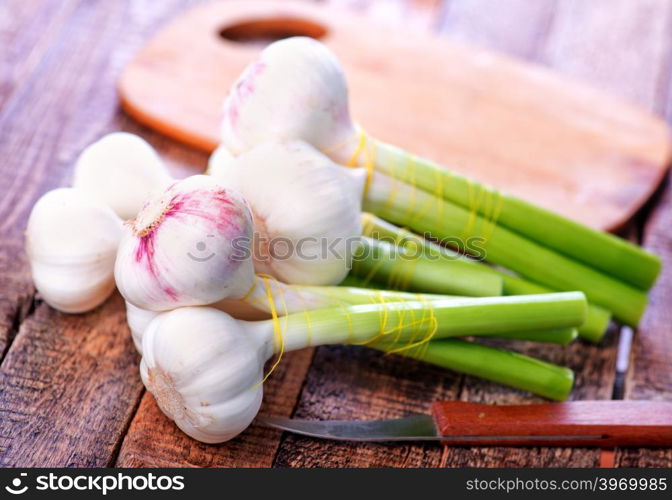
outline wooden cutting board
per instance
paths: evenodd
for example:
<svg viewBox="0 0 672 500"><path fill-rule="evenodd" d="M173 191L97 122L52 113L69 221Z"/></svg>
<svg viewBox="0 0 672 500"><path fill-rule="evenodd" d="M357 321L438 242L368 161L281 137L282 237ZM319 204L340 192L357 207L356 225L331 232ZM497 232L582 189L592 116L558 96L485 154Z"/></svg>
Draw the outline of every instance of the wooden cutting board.
<svg viewBox="0 0 672 500"><path fill-rule="evenodd" d="M580 84L564 79L545 69L493 53L451 43L445 39L372 25L370 20L345 12L308 3L297 3L234 0L203 5L185 13L153 38L123 73L118 87L123 108L139 121L182 142L210 152L217 145L220 108L230 85L263 45L263 40L301 34L321 39L336 53L348 73L353 117L372 135L473 177L598 228L614 230L623 225L649 197L662 180L671 155L670 132L664 122L645 111Z"/></svg>

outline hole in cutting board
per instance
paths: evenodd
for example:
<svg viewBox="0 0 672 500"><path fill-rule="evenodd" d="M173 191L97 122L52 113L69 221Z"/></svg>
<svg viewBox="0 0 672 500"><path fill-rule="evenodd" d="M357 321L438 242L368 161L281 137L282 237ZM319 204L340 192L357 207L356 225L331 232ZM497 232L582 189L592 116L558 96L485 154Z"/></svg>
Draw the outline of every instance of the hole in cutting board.
<svg viewBox="0 0 672 500"><path fill-rule="evenodd" d="M267 18L253 19L222 28L219 33L220 37L226 40L242 43L253 44L268 44L278 40L295 36L305 36L317 39L323 38L327 33L327 29L322 25L304 18L290 17L275 17Z"/></svg>

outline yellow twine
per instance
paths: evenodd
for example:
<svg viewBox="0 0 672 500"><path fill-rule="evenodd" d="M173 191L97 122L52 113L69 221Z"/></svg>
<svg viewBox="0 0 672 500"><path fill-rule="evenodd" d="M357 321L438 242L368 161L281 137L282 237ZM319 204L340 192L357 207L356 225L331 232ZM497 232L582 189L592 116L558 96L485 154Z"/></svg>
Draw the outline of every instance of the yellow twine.
<svg viewBox="0 0 672 500"><path fill-rule="evenodd" d="M427 306L423 308L423 316L419 323L421 325L428 324L427 331L423 338L416 342L414 342L417 333L420 333L420 327L415 331L413 335L409 337L409 341L407 345L402 346L388 350L387 353L390 354L401 352L425 345L432 340L438 329L438 321L435 316L433 306L431 302L423 297L418 296L421 301Z"/></svg>
<svg viewBox="0 0 672 500"><path fill-rule="evenodd" d="M375 143L373 146L369 143L368 136L364 130L360 128L359 133L358 143L352 156L346 164L349 167L359 167L359 162L361 153L364 152L364 167L366 170L366 177L364 189L364 194L367 193L371 184L375 165Z"/></svg>
<svg viewBox="0 0 672 500"><path fill-rule="evenodd" d="M248 300L252 295L256 289L258 281L255 279L251 287L250 288L244 295L240 300L244 302Z"/></svg>
<svg viewBox="0 0 672 500"><path fill-rule="evenodd" d="M268 301L273 325L274 336L278 347L277 352L277 356L270 369L264 376L260 383L263 384L277 367L282 359L284 352L284 336L283 327L281 326L270 282L275 279L271 276L262 274L258 276L263 280L266 290L266 297ZM287 305L282 290L280 290L281 297L284 305L285 329L287 325Z"/></svg>
<svg viewBox="0 0 672 500"><path fill-rule="evenodd" d="M301 291L301 287L296 286L289 287L294 291L301 301L303 305L303 310L306 323L307 327L307 343L310 347L312 344L312 320L309 313L309 309L307 306L307 302L303 295Z"/></svg>
<svg viewBox="0 0 672 500"><path fill-rule="evenodd" d="M360 344L367 345L374 345L378 342L384 340L383 349L388 354L399 352L417 347L430 341L438 330L438 325L431 302L417 294L418 300L424 302L427 306L422 308L422 317L417 318L415 309L407 306L401 307L396 307L396 325L389 327L390 315L390 309L386 306L390 303L407 303L405 297L398 295L393 295L389 300L383 296L382 292L378 292L375 296L373 303L382 305L379 311L380 322L378 332L366 341ZM392 347L398 344L403 333L408 333L407 345ZM408 322L406 316L410 316ZM423 337L416 341L419 336ZM391 346L388 350L386 346Z"/></svg>
<svg viewBox="0 0 672 500"><path fill-rule="evenodd" d="M428 196L423 204L418 207L418 191L415 172L415 157L411 155L406 156L407 167L405 170L407 173L407 179L403 180L404 183L411 187L410 198L407 214L408 220L416 221L422 218L429 210L433 208L435 204L438 204L437 214L443 210L442 187L438 192L430 193L435 196ZM441 180L436 186L442 186L442 182L441 176L438 176Z"/></svg>
<svg viewBox="0 0 672 500"><path fill-rule="evenodd" d="M437 198L438 208L436 212L436 219L438 225L444 220L443 216L445 208L444 197L444 177L438 168L434 168L435 180L435 191L434 193Z"/></svg>
<svg viewBox="0 0 672 500"><path fill-rule="evenodd" d="M493 203L492 211L489 215L488 220L489 222L486 226L483 232L484 243L487 244L492 236L497 226L497 222L502 210L504 202L504 198L501 192L497 190L493 190L491 193L491 198L493 194L496 199Z"/></svg>
<svg viewBox="0 0 672 500"><path fill-rule="evenodd" d="M435 316L431 301L419 294L415 294L413 301L423 302L425 306L421 308L423 314L418 319L416 308L406 306L408 299L405 295L390 293L388 297L382 290L372 290L369 299L370 303L377 306L378 323L377 332L364 341L355 341L355 333L353 323L352 314L350 310L351 304L326 290L326 296L330 298L330 303L339 308L348 330L347 343L353 345L371 345L384 339L384 344L381 348L386 352L398 352L417 347L431 340L438 328L438 322ZM404 333L408 333L407 340L407 345L396 346ZM394 317L389 305L393 303L405 305L401 307L397 305L394 309ZM280 330L278 319L274 324L276 328L276 332ZM304 311L308 322L310 322L310 316L308 311ZM390 350L386 350L384 346L390 346Z"/></svg>
<svg viewBox="0 0 672 500"><path fill-rule="evenodd" d="M405 282L400 284L399 290L408 290L416 273L418 261L420 260L422 254L412 256L412 267L406 274ZM405 240L406 236L405 232L409 232L405 228L401 228L397 233L395 244L397 247L401 248L400 252L410 251L410 245ZM414 244L413 250L417 251L418 250L422 251L422 249L417 247L417 243L410 239L409 241ZM401 274L401 267L400 272Z"/></svg>
<svg viewBox="0 0 672 500"><path fill-rule="evenodd" d="M348 325L348 343L353 343L354 335L354 331L351 317L346 305L339 301L339 306L344 313L344 316Z"/></svg>
<svg viewBox="0 0 672 500"><path fill-rule="evenodd" d="M377 275L379 270L383 267L385 263L383 259L381 259L373 265L367 274L362 279L362 287L367 288L371 281L375 280L375 276ZM356 260L353 264L353 269L356 270L360 263ZM373 247L368 247L373 253Z"/></svg>
<svg viewBox="0 0 672 500"><path fill-rule="evenodd" d="M375 228L376 226L374 217L371 213L363 212L361 217L362 229L362 233L371 237L374 233Z"/></svg>

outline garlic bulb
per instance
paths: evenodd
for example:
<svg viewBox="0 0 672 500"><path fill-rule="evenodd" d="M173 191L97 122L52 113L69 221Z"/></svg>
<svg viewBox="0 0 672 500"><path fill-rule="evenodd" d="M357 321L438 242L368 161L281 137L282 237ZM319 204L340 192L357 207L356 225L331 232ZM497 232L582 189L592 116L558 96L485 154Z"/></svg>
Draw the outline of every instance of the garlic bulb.
<svg viewBox="0 0 672 500"><path fill-rule="evenodd" d="M73 188L59 188L45 194L35 204L29 218L26 233L27 252L35 285L45 302L59 311L71 313L85 312L98 306L110 295L114 288L114 264L116 251L122 232L122 222L112 210L83 191Z"/></svg>
<svg viewBox="0 0 672 500"><path fill-rule="evenodd" d="M337 166L327 157L305 142L295 140L286 142L274 141L264 143L233 158L218 153L219 159L210 162L210 173L223 185L234 189L242 194L250 205L253 214L255 230L255 268L258 272L270 274L282 281L294 284L323 285L340 283L349 271L352 251L361 235L361 199L365 176L363 169L354 169L350 172Z"/></svg>
<svg viewBox="0 0 672 500"><path fill-rule="evenodd" d="M89 146L83 151L76 162L73 183L74 187L82 189L109 206L123 219L134 218L152 192L165 188L171 181L171 177L154 149L143 139L133 134L122 132L116 132L105 136Z"/></svg>
<svg viewBox="0 0 672 500"><path fill-rule="evenodd" d="M202 442L217 443L232 439L250 424L258 412L263 394L262 384L264 363L280 349L273 321L244 321L235 319L226 313L210 307L185 307L158 314L147 327L142 338L142 358L140 370L144 385L154 396L160 408L187 435ZM282 321L283 351L290 351L316 345L368 340L380 331L381 303L367 306L356 306L348 310L340 308L315 311L312 320L304 313L292 314ZM421 302L402 302L388 306L393 312L397 309L422 310L426 305ZM407 331L396 336L401 339L418 329L411 326ZM405 315L393 313L390 325ZM360 327L350 332L348 325L351 320Z"/></svg>
<svg viewBox="0 0 672 500"><path fill-rule="evenodd" d="M246 203L238 193L223 187L210 176L198 175L176 182L163 192L148 201L135 219L127 224L118 250L115 271L117 287L126 300L137 307L155 311L169 310L181 306L210 304L228 297L242 297L254 284L253 266L248 250L252 235L252 218Z"/></svg>
<svg viewBox="0 0 672 500"><path fill-rule="evenodd" d="M312 38L302 37L292 37L275 42L267 46L258 57L246 69L234 85L225 101L221 130L221 142L234 154L238 154L266 141L275 140L302 139L322 151L328 151L333 158L345 162L352 156L352 152L357 143L357 130L349 115L347 83L342 69L336 57L323 45Z"/></svg>
<svg viewBox="0 0 672 500"><path fill-rule="evenodd" d="M145 331L153 319L160 313L158 312L139 308L126 301L126 311L127 321L132 338L137 351L142 355L142 339Z"/></svg>
<svg viewBox="0 0 672 500"><path fill-rule="evenodd" d="M154 396L163 412L177 424L179 428L191 437L207 443L216 443L229 440L244 430L256 416L261 403L263 392L262 383L264 362L270 355L268 348L244 328L245 323L235 320L225 313L211 308L197 308L189 307L163 313L151 322L143 338L143 356L140 368L142 380L146 387Z"/></svg>
<svg viewBox="0 0 672 500"><path fill-rule="evenodd" d="M188 435L204 442L215 443L230 439L246 428L257 413L261 402L264 363L273 355L313 346L344 343L363 344L394 352L447 338L474 335L513 338L540 338L559 329L570 329L585 322L586 304L585 296L578 292L510 297L452 298L434 300L429 311L425 300L343 306L287 315L279 320L251 321L236 320L226 313L210 307L188 307L162 313L152 320L143 335L141 373L144 384L155 397L162 410ZM430 361L440 365L498 380L491 367L483 367L483 359L493 359L477 348L472 357L458 357L456 364L445 358ZM563 380L560 398L565 398L572 384L571 371L553 368L548 373L537 360L521 371L529 374L532 380L550 381L549 374L556 378L550 385L557 388L556 382ZM519 383L504 375L507 383L520 387ZM529 390L539 390L533 382L523 386ZM511 356L508 352L502 367L510 363ZM558 391L550 393L553 398L559 395Z"/></svg>
<svg viewBox="0 0 672 500"><path fill-rule="evenodd" d="M219 145L210 156L208 160L208 165L205 173L217 177L217 173L230 167L235 164L235 158L224 145Z"/></svg>

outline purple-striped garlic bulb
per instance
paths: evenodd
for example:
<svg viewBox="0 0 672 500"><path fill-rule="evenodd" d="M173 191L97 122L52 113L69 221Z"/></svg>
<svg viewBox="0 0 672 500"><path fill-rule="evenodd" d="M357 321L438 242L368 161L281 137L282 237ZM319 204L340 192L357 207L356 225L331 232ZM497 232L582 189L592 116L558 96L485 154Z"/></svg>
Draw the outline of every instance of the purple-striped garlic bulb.
<svg viewBox="0 0 672 500"><path fill-rule="evenodd" d="M136 218L128 222L117 253L115 276L118 289L128 302L139 308L155 311L171 310L183 306L206 305L228 298L241 298L254 284L253 264L249 250L252 239L252 217L246 202L237 192L223 187L210 176L196 175L174 183L163 192L147 202Z"/></svg>
<svg viewBox="0 0 672 500"><path fill-rule="evenodd" d="M335 160L344 163L350 159L358 140L358 131L351 119L348 104L348 89L343 69L334 54L321 43L311 38L303 37L292 37L272 43L263 50L256 60L249 64L230 91L225 101L221 126L221 142L234 156L266 141L299 139L328 154Z"/></svg>

